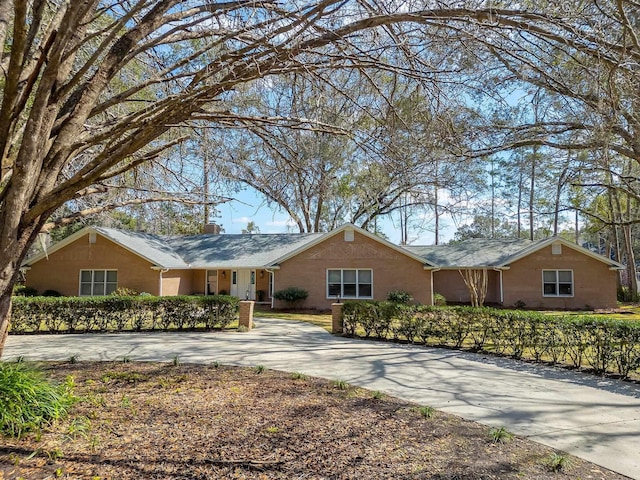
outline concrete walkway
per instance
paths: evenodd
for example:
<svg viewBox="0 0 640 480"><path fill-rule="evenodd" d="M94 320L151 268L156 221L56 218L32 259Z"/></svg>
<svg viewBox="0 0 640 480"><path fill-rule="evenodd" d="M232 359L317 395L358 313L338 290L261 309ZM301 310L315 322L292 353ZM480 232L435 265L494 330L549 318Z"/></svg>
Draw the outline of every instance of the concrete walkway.
<svg viewBox="0 0 640 480"><path fill-rule="evenodd" d="M303 372L310 375L341 380L435 408L492 426L503 426L512 432L572 454L635 479L640 479L640 386L565 370L450 350L358 340L336 337L317 327L308 324L275 319L256 319L257 329L247 333L161 333L9 336L2 360L10 360L22 355L26 360L65 360L76 354L79 360L121 360L125 355L134 360L170 362L177 354L182 362L207 363L218 361L224 364L248 366L263 365L272 369Z"/></svg>

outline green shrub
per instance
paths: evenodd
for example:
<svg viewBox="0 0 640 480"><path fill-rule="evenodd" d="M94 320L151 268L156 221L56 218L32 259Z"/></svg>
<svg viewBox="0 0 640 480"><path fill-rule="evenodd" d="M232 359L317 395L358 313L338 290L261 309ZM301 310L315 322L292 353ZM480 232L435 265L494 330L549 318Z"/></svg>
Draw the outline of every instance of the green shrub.
<svg viewBox="0 0 640 480"><path fill-rule="evenodd" d="M124 287L119 287L110 294L113 296L137 296L141 294L135 290L130 288Z"/></svg>
<svg viewBox="0 0 640 480"><path fill-rule="evenodd" d="M288 288L274 292L273 297L277 300L283 301L289 304L294 305L298 304L303 301L308 297L308 291L298 287L288 287Z"/></svg>
<svg viewBox="0 0 640 480"><path fill-rule="evenodd" d="M224 328L237 318L239 302L237 298L226 296L188 296L166 297L140 296L110 296L96 297L60 297L56 298L36 297L15 297L13 303L12 319L10 327L12 333L21 333L47 331L51 333L71 332L171 329Z"/></svg>
<svg viewBox="0 0 640 480"><path fill-rule="evenodd" d="M391 338L402 341L417 342L427 345L461 348L510 356L517 359L524 358L568 365L578 368L588 366L593 372L601 374L614 373L626 378L640 370L640 322L627 320L614 320L605 316L583 315L561 315L547 316L538 312L469 307L441 307L406 305L389 302L367 301L345 301L343 309L344 334Z"/></svg>
<svg viewBox="0 0 640 480"><path fill-rule="evenodd" d="M433 298L433 302L435 306L444 306L447 304L446 299L443 295L438 293L434 293Z"/></svg>
<svg viewBox="0 0 640 480"><path fill-rule="evenodd" d="M23 285L15 285L13 291L13 296L33 297L37 295L37 289Z"/></svg>
<svg viewBox="0 0 640 480"><path fill-rule="evenodd" d="M390 302L401 304L410 304L414 300L412 295L408 292L403 290L395 290L397 291L392 291L388 293L387 300Z"/></svg>
<svg viewBox="0 0 640 480"><path fill-rule="evenodd" d="M0 434L18 437L29 431L38 430L45 424L64 416L74 401L71 382L61 385L57 385L46 378L42 372L24 363L12 363L0 362Z"/></svg>
<svg viewBox="0 0 640 480"><path fill-rule="evenodd" d="M62 295L61 293L55 290L51 289L46 289L42 294L42 296L47 297L61 297Z"/></svg>

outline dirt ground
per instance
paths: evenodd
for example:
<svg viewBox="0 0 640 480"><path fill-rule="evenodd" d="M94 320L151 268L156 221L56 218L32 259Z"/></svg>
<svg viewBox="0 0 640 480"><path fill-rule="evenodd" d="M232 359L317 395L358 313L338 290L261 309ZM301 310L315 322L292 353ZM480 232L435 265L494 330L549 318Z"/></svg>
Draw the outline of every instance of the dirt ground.
<svg viewBox="0 0 640 480"><path fill-rule="evenodd" d="M602 468L519 437L495 443L488 427L439 412L429 416L431 410L373 392L330 381L257 368L251 369L211 365L206 366L142 363L70 363L44 365L55 379L73 376L79 400L68 418L24 439L0 439L0 479L179 479L490 479L627 479ZM549 464L552 460L563 465L557 472Z"/></svg>

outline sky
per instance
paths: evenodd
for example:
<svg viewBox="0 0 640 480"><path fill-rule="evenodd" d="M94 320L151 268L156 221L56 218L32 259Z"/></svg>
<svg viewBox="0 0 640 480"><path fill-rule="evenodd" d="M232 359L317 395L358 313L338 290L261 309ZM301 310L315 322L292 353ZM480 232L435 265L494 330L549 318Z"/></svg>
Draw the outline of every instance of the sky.
<svg viewBox="0 0 640 480"><path fill-rule="evenodd" d="M239 233L252 221L257 225L261 233L275 233L298 232L297 227L287 214L274 208L270 208L262 198L254 190L246 189L233 195L236 200L223 204L218 207L220 214L216 220L224 229L224 233L232 234ZM399 229L392 221L386 219L379 224L389 240L394 243L399 244L401 240L401 235ZM452 239L456 229L451 218L442 218L441 223L440 242L444 243ZM410 232L411 244L416 245L432 245L434 241L434 232Z"/></svg>

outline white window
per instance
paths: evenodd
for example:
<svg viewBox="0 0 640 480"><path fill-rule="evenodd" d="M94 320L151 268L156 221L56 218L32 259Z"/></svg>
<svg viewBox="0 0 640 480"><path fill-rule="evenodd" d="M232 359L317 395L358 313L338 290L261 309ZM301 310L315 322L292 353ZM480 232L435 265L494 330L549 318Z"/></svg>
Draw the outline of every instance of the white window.
<svg viewBox="0 0 640 480"><path fill-rule="evenodd" d="M327 271L327 298L361 298L368 299L372 298L372 269L332 269Z"/></svg>
<svg viewBox="0 0 640 480"><path fill-rule="evenodd" d="M80 296L95 296L108 295L117 289L117 270L80 270Z"/></svg>
<svg viewBox="0 0 640 480"><path fill-rule="evenodd" d="M572 297L574 293L573 284L573 272L570 270L543 270L543 296L548 297Z"/></svg>

